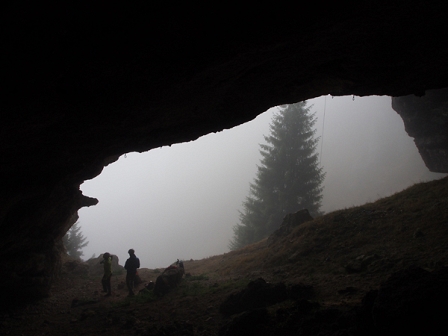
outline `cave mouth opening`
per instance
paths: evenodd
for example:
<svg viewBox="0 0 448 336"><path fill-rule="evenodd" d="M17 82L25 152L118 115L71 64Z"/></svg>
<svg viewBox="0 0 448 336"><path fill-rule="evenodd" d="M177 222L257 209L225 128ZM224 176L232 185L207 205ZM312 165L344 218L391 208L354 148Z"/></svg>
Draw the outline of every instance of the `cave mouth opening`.
<svg viewBox="0 0 448 336"><path fill-rule="evenodd" d="M276 108L272 108L251 121L231 129L206 135L194 141L155 149L142 153L129 153L108 167L97 178L85 182L81 187L83 194L100 199L96 207L84 208L79 211L81 231L89 243L83 250L83 259L109 252L118 256L121 265L127 258L128 248L134 248L141 261L142 267L149 268L165 267L178 259L200 259L227 252L229 242L233 234L233 226L238 222L239 210L253 180L260 159L259 144L264 141L263 136L269 134L269 125ZM316 115L316 133L321 142L317 147L322 165L327 174L324 182L323 209L326 213L342 208L359 205L387 196L418 182L439 178L442 174L430 173L424 164L412 139L405 133L402 119L391 107L391 97L381 96L355 97L351 96L337 97L326 96L307 101Z"/></svg>

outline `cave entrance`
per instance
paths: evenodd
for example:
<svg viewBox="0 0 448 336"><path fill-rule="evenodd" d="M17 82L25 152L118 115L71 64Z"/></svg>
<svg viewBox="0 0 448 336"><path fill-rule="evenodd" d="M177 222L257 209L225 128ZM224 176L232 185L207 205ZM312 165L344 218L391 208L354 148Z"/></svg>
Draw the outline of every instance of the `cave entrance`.
<svg viewBox="0 0 448 336"><path fill-rule="evenodd" d="M272 108L252 121L229 130L204 136L194 141L151 150L145 153L129 153L105 169L100 176L81 185L83 194L100 199L97 206L79 210L81 231L90 243L83 250L84 260L107 251L118 256L122 265L130 248L134 248L141 261L142 267L149 268L165 267L177 259L200 259L227 252L227 247L233 233L232 228L238 221L238 212L254 178L260 158L259 145L269 132L269 123L276 108ZM335 97L327 96L309 100L317 116L316 133L323 141L318 147L321 163L327 173L324 185L323 211L327 212L370 202L403 189L415 183L441 177L442 174L430 173L424 164L411 138L405 133L402 120L392 108L390 97Z"/></svg>

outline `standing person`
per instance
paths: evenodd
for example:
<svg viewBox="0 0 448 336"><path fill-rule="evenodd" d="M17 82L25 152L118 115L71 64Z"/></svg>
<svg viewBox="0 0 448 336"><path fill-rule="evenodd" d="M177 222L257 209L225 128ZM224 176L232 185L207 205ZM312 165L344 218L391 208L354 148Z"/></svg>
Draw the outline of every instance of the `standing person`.
<svg viewBox="0 0 448 336"><path fill-rule="evenodd" d="M103 259L100 263L100 264L104 264L104 273L102 279L102 281L103 291L107 293L105 296L111 296L111 285L112 265L112 256L107 252L103 254Z"/></svg>
<svg viewBox="0 0 448 336"><path fill-rule="evenodd" d="M140 267L140 263L139 258L136 257L134 249L130 249L128 252L130 256L126 261L124 267L127 271L126 282L129 292L129 296L134 296L134 292L133 291L135 278L137 273L137 269Z"/></svg>

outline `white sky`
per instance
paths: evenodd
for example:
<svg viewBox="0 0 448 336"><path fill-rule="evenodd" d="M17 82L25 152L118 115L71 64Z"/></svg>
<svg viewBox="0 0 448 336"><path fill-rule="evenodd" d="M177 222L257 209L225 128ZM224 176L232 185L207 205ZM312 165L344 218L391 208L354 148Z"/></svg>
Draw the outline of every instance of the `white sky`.
<svg viewBox="0 0 448 336"><path fill-rule="evenodd" d="M272 108L252 121L229 130L206 135L195 141L151 150L145 153L129 153L104 169L101 175L82 184L81 189L85 195L100 199L98 205L79 210L81 231L90 243L84 249L84 259L106 252L118 255L121 265L128 258L127 249L134 248L144 268L166 267L177 259L200 259L228 252L228 244L233 234L232 228L238 221L238 211L249 190L249 184L254 179L260 159L259 144L264 142L263 135L268 135L272 114L276 109ZM318 118L316 135L323 137L323 146L318 145L322 165L327 173L324 185L323 211L327 212L371 202L399 191L415 183L445 176L441 174L430 173L424 164L412 139L405 133L402 120L392 108L390 97L337 97L325 96L308 101ZM324 111L325 115L324 133L322 134Z"/></svg>

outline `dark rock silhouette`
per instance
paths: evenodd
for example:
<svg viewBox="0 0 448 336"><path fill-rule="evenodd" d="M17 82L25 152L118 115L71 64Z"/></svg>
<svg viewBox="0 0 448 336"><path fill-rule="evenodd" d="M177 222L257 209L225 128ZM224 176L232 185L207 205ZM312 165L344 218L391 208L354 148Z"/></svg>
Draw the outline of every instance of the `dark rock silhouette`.
<svg viewBox="0 0 448 336"><path fill-rule="evenodd" d="M296 212L297 213L288 214L284 217L282 222L279 228L271 234L268 238L268 244L272 244L277 239L281 237L287 236L294 228L308 221L314 220L313 218L309 213L308 209L303 209Z"/></svg>
<svg viewBox="0 0 448 336"><path fill-rule="evenodd" d="M447 172L448 168L448 156L446 152L448 141L448 88L438 90L430 90L422 97L417 97L413 95L392 98L392 107L401 117L404 123L406 132L413 138L421 156L429 170L434 171Z"/></svg>
<svg viewBox="0 0 448 336"><path fill-rule="evenodd" d="M178 260L177 263L166 268L157 278L153 290L155 294L160 295L164 295L177 286L180 282L185 272L183 262Z"/></svg>
<svg viewBox="0 0 448 336"><path fill-rule="evenodd" d="M250 282L245 290L230 295L220 306L220 312L225 315L232 315L247 311L266 307L285 300L289 298L297 300L311 298L314 294L311 286L307 286L296 284L289 288L282 282L274 284L268 283L262 278Z"/></svg>
<svg viewBox="0 0 448 336"><path fill-rule="evenodd" d="M103 264L99 263L103 260L103 254L102 254L96 258L92 258L86 261L86 263L89 267L89 273L92 275L102 275L104 269ZM115 255L111 254L112 258L112 274L115 274L124 272L124 267L119 264L119 259L117 255Z"/></svg>
<svg viewBox="0 0 448 336"><path fill-rule="evenodd" d="M373 320L382 335L413 334L425 334L440 335L446 333L446 316L448 316L448 267L444 267L439 270L431 272L425 270L421 268L410 268L393 274L379 289L377 298L375 299L372 311Z"/></svg>
<svg viewBox="0 0 448 336"><path fill-rule="evenodd" d="M272 327L272 323L268 312L266 308L260 308L246 312L245 312L235 317L227 324L222 327L219 332L219 336L229 336L233 335L237 336L256 335L271 335L270 330Z"/></svg>

